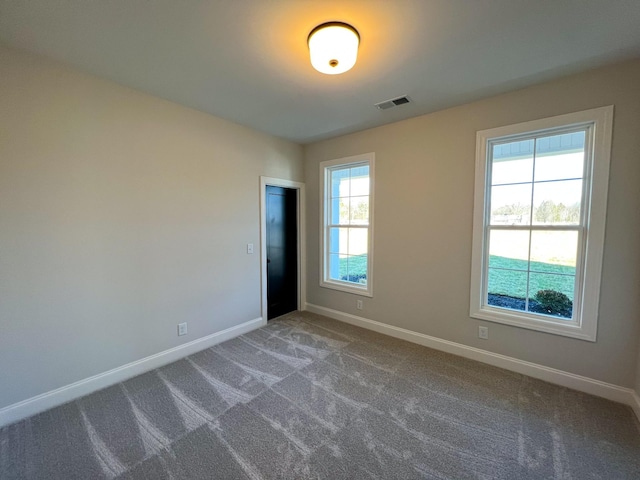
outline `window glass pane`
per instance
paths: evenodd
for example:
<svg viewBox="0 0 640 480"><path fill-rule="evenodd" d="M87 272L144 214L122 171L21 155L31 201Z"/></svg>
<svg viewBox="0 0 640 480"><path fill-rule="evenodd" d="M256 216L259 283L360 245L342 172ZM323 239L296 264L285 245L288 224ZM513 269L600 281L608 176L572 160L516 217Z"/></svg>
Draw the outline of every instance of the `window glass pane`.
<svg viewBox="0 0 640 480"><path fill-rule="evenodd" d="M351 255L360 255L367 254L368 250L368 228L349 228L349 234L348 249L347 253Z"/></svg>
<svg viewBox="0 0 640 480"><path fill-rule="evenodd" d="M369 196L359 196L357 197L351 197L350 202L350 223L356 225L367 225L369 218Z"/></svg>
<svg viewBox="0 0 640 480"><path fill-rule="evenodd" d="M491 225L530 225L531 193L532 184L522 184L520 185L497 186L491 187Z"/></svg>
<svg viewBox="0 0 640 480"><path fill-rule="evenodd" d="M346 254L348 249L348 228L331 228L329 237L329 253L341 253Z"/></svg>
<svg viewBox="0 0 640 480"><path fill-rule="evenodd" d="M350 196L364 196L369 195L369 191L370 187L369 183L369 165L354 167L350 168L351 177Z"/></svg>
<svg viewBox="0 0 640 480"><path fill-rule="evenodd" d="M367 281L367 255L358 255L356 256L349 256L348 261L348 276L342 280L344 280L356 283L363 285L366 285Z"/></svg>
<svg viewBox="0 0 640 480"><path fill-rule="evenodd" d="M344 274L343 272L341 255L337 254L329 254L329 279L340 280L346 272L346 263L345 265ZM346 261L346 257L344 260Z"/></svg>
<svg viewBox="0 0 640 480"><path fill-rule="evenodd" d="M489 267L528 271L529 241L529 231L517 231L491 230L489 236L489 251L490 255L489 262Z"/></svg>
<svg viewBox="0 0 640 480"><path fill-rule="evenodd" d="M576 225L580 223L580 209L582 194L582 180L572 180L568 181L555 181L538 183L534 183L534 207L533 224L564 225Z"/></svg>
<svg viewBox="0 0 640 480"><path fill-rule="evenodd" d="M331 170L331 197L346 197L350 195L350 185L349 168L345 169L339 169Z"/></svg>
<svg viewBox="0 0 640 480"><path fill-rule="evenodd" d="M530 286L529 290L530 302L529 310L536 313L540 313L569 319L572 318L575 281L575 277L571 276L537 273L532 272L530 275Z"/></svg>
<svg viewBox="0 0 640 480"><path fill-rule="evenodd" d="M550 274L544 273L531 272L529 280L529 294L531 298L535 298L535 295L542 290L551 290L559 292L567 296L572 301L574 297L575 276Z"/></svg>
<svg viewBox="0 0 640 480"><path fill-rule="evenodd" d="M536 142L535 181L559 180L583 177L585 137L585 131L577 132L539 138Z"/></svg>
<svg viewBox="0 0 640 480"><path fill-rule="evenodd" d="M340 210L339 217L339 222L341 225L345 225L349 224L349 206L350 202L348 197L339 197L339 206Z"/></svg>
<svg viewBox="0 0 640 480"><path fill-rule="evenodd" d="M487 290L488 294L487 303L492 306L507 308L518 310L525 310L525 302L527 287L527 272L497 269L495 268L488 268L488 286Z"/></svg>
<svg viewBox="0 0 640 480"><path fill-rule="evenodd" d="M533 157L534 139L529 140L493 145L492 152L492 185L531 182L533 175Z"/></svg>
<svg viewBox="0 0 640 480"><path fill-rule="evenodd" d="M531 264L530 268L532 271L575 275L576 271L576 264L578 240L578 231L533 231L531 235Z"/></svg>
<svg viewBox="0 0 640 480"><path fill-rule="evenodd" d="M330 223L336 225L349 225L349 197L337 197L331 199L330 219Z"/></svg>

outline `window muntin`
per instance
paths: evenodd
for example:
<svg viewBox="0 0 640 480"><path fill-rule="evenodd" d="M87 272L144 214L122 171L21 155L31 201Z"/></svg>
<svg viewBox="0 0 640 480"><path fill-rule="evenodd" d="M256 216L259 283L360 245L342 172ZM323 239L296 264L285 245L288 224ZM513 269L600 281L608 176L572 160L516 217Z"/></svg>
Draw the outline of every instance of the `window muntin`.
<svg viewBox="0 0 640 480"><path fill-rule="evenodd" d="M321 163L323 218L322 232L321 285L327 287L371 296L371 253L373 153L361 156Z"/></svg>
<svg viewBox="0 0 640 480"><path fill-rule="evenodd" d="M604 230L611 132L612 106L479 132L477 140L476 186L470 316L589 340L595 340Z"/></svg>

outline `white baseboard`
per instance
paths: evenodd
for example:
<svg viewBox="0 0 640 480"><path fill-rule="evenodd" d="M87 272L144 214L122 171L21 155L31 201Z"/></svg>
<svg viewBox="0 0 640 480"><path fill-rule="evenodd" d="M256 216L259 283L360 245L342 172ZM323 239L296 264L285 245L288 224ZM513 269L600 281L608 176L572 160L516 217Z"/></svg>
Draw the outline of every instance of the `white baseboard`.
<svg viewBox="0 0 640 480"><path fill-rule="evenodd" d="M632 406L640 421L640 398L634 390L530 362L430 336L328 308L307 303L305 307L308 311L329 317L337 320L442 351L481 362L569 388Z"/></svg>
<svg viewBox="0 0 640 480"><path fill-rule="evenodd" d="M632 401L631 406L635 413L639 421L640 421L640 392L638 392L634 391L633 393L632 391Z"/></svg>
<svg viewBox="0 0 640 480"><path fill-rule="evenodd" d="M76 399L96 391L126 380L135 376L160 367L217 344L233 338L266 325L262 318L257 318L215 333L158 353L110 370L19 402L0 409L0 427L7 425L41 412Z"/></svg>

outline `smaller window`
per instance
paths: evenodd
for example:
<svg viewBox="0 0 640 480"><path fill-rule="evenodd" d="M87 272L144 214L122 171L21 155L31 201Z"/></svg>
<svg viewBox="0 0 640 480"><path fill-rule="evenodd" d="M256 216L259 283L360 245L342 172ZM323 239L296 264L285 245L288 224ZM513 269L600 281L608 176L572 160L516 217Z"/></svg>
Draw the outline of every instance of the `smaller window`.
<svg viewBox="0 0 640 480"><path fill-rule="evenodd" d="M600 280L604 234L613 107L603 107L591 110L478 132L477 137L476 181L470 315L476 318L593 341L596 337Z"/></svg>
<svg viewBox="0 0 640 480"><path fill-rule="evenodd" d="M321 273L320 286L368 296L372 296L372 254L374 153L324 162L320 164L322 218L321 241Z"/></svg>

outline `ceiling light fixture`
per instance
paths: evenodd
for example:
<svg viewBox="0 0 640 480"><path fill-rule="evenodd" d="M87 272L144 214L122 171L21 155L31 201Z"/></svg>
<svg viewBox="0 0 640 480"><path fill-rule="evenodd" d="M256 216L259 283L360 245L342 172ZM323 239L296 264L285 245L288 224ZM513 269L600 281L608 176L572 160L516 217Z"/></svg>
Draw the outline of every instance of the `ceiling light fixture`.
<svg viewBox="0 0 640 480"><path fill-rule="evenodd" d="M329 22L317 26L310 33L308 37L308 44L310 52L311 63L315 69L322 73L329 74L340 74L349 70L355 65L357 57L359 43L360 39L358 31L350 25L340 22Z"/></svg>

